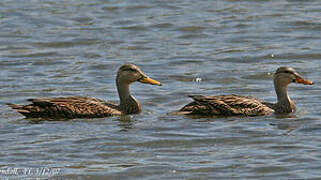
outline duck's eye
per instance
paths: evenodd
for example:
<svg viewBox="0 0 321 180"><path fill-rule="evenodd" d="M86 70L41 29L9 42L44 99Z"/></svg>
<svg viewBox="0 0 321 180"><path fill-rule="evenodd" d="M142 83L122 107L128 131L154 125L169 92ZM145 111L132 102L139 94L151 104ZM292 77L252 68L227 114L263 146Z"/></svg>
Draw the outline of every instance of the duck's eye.
<svg viewBox="0 0 321 180"><path fill-rule="evenodd" d="M128 70L134 72L138 71L137 70L133 68L129 68Z"/></svg>
<svg viewBox="0 0 321 180"><path fill-rule="evenodd" d="M291 71L286 70L282 72L285 73L293 74L293 72Z"/></svg>

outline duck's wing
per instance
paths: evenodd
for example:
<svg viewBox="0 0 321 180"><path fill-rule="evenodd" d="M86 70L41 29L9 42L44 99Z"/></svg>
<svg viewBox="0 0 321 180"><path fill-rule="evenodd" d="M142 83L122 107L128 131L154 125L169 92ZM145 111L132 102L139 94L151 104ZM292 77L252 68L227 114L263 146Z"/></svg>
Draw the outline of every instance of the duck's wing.
<svg viewBox="0 0 321 180"><path fill-rule="evenodd" d="M231 95L211 96L193 95L188 96L195 100L183 107L180 111L182 112L186 112L185 114L213 115L220 116L235 116L239 115L250 116L257 116L266 115L272 113L273 111L272 109L265 105L260 100L247 96Z"/></svg>
<svg viewBox="0 0 321 180"><path fill-rule="evenodd" d="M16 110L23 115L27 117L38 118L66 118L70 119L75 118L90 118L103 117L115 115L121 115L121 112L118 106L110 102L104 101L99 99L88 97L75 96L71 97L46 98L31 99L27 99L32 103L31 104L25 105L7 104L12 108Z"/></svg>

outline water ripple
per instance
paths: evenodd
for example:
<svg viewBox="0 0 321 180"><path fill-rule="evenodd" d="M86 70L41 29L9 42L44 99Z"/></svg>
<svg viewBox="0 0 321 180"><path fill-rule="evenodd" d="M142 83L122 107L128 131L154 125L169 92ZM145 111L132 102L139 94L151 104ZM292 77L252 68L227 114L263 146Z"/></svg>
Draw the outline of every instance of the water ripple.
<svg viewBox="0 0 321 180"><path fill-rule="evenodd" d="M320 70L320 13L321 3L317 1L197 1L193 0L181 1L86 1L82 0L58 1L45 0L21 1L3 0L0 4L0 68L0 128L1 156L0 178L34 178L30 176L2 175L3 168L61 168L62 178L79 179L180 179L314 179L320 178L320 136L321 132L320 111L321 89L319 85ZM26 104L26 98L79 95L95 97L118 102L115 80L118 67L125 63L136 63L149 76L162 82L164 86L158 87L137 83L131 85L131 92L140 102L144 111L138 115L92 119L77 119L69 121L58 121L33 119L27 120L4 104L15 103ZM289 85L289 95L297 104L297 113L246 118L234 117L227 118L174 116L166 113L176 110L192 100L187 94L203 94L208 95L231 94L250 95L273 103L277 100L273 86L273 75L278 66L292 66L303 76L315 82L313 86ZM33 177L48 179L55 177L38 175Z"/></svg>

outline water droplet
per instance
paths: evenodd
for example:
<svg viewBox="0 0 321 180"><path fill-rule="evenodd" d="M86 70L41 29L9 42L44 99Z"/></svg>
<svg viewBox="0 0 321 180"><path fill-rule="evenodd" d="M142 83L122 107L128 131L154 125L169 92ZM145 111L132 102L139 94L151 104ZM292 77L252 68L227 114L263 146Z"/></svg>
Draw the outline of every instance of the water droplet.
<svg viewBox="0 0 321 180"><path fill-rule="evenodd" d="M199 77L194 80L197 82L201 82L202 80L202 78L199 78Z"/></svg>

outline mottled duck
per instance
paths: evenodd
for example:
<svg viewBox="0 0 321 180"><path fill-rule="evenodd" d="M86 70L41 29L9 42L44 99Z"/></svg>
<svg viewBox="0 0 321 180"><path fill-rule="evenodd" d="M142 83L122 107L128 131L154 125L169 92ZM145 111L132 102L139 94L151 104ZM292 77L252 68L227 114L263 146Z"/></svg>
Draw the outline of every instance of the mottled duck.
<svg viewBox="0 0 321 180"><path fill-rule="evenodd" d="M173 114L199 115L210 116L259 116L268 115L272 113L281 114L294 112L296 108L294 103L288 95L287 88L288 85L293 82L312 86L313 82L302 78L293 68L289 67L279 67L274 76L274 85L277 96L277 104L270 103L254 98L246 96L233 95L206 96L200 95L190 95L189 97L193 98L194 101L186 105L181 109Z"/></svg>
<svg viewBox="0 0 321 180"><path fill-rule="evenodd" d="M141 112L141 106L139 102L130 94L129 85L132 83L137 81L142 83L146 83L154 85L161 85L161 83L146 76L140 69L140 68L132 64L125 64L120 67L117 74L116 81L117 88L120 100L120 104L119 105L106 101L95 98L87 97L76 96L68 97L46 98L28 99L32 104L24 105L8 104L9 106L28 118L62 118L66 119L79 118L95 118L111 116L116 115L121 115L136 114Z"/></svg>

